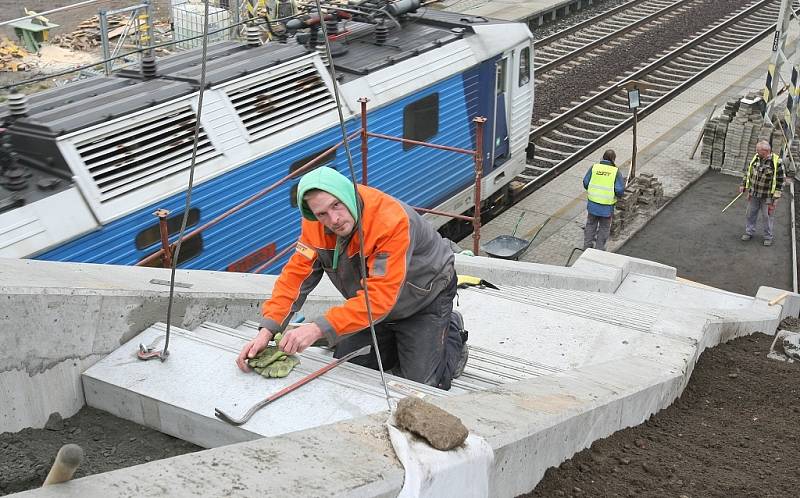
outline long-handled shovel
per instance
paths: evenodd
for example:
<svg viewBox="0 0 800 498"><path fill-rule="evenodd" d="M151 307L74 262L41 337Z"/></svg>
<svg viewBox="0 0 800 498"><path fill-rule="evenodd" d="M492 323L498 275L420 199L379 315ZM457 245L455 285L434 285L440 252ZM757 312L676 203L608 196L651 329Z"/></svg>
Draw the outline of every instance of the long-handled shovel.
<svg viewBox="0 0 800 498"><path fill-rule="evenodd" d="M367 345L327 364L323 367L275 393L251 407L241 418L233 418L218 408L215 408L215 416L220 419L230 424L238 426L247 422L257 411L270 403L302 386L307 383L317 378L343 363L355 357L367 354L371 351L371 346Z"/></svg>

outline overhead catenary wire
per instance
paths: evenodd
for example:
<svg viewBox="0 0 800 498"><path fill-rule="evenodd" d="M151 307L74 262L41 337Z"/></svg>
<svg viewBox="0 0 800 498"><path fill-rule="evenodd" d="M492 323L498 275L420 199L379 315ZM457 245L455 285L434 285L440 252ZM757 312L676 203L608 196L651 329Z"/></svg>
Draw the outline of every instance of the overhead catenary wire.
<svg viewBox="0 0 800 498"><path fill-rule="evenodd" d="M357 180L346 130L334 61L330 48L330 42L324 17L322 11L320 0L314 0L320 21L326 55L328 61L337 108L340 128L345 149L355 197L358 201ZM386 401L390 411L393 410L391 399L386 381L374 323L366 278L363 278L364 297L370 332L377 361ZM363 222L363 215L361 205L356 201L357 214L356 227L359 240L359 258L361 274L367 276L364 253Z"/></svg>

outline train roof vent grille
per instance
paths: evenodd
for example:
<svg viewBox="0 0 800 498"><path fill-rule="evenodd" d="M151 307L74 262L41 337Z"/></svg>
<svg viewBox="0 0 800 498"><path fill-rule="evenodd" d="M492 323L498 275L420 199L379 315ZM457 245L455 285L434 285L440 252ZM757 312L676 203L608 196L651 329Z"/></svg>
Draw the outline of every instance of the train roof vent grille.
<svg viewBox="0 0 800 498"><path fill-rule="evenodd" d="M158 181L166 177L190 169L193 144L193 138L196 116L191 107L187 105L164 114L158 114L133 126L126 126L76 144L77 149L101 195L100 202L105 202ZM199 130L196 164L200 164L220 154L213 146L201 126Z"/></svg>
<svg viewBox="0 0 800 498"><path fill-rule="evenodd" d="M278 72L272 71L265 73L268 77L257 82L249 82L236 88L229 88L226 92L251 136L251 142L266 137L323 114L335 108L336 104L331 93L311 60L302 65L292 65Z"/></svg>

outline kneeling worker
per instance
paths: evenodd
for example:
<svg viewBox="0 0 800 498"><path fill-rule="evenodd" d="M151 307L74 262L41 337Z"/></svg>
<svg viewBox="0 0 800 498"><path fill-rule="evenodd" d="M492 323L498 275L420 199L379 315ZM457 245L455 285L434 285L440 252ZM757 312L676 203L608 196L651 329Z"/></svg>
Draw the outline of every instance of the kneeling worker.
<svg viewBox="0 0 800 498"><path fill-rule="evenodd" d="M275 283L272 295L263 305L259 332L242 350L237 360L238 367L248 372L247 360L264 349L275 333L283 330L325 273L346 299L342 305L330 308L324 315L285 333L279 345L280 349L290 354L301 352L323 337L335 348L334 357L339 358L366 345L372 345L363 287L366 282L383 368L402 377L443 389L450 389L451 379L459 376L467 359L466 334L460 314L452 309L457 286L453 253L446 241L409 206L376 189L359 184L357 197L351 182L343 175L328 167L320 167L304 175L298 185L297 198L303 219L296 249ZM367 276L361 277L357 223L362 225ZM379 368L374 350L370 355L353 358L352 362L374 369Z"/></svg>

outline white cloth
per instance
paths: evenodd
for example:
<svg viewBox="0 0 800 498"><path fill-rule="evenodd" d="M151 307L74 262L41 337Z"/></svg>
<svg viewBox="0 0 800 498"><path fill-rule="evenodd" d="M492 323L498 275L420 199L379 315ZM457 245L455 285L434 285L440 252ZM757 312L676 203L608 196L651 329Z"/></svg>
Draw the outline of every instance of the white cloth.
<svg viewBox="0 0 800 498"><path fill-rule="evenodd" d="M492 447L482 438L470 433L463 445L448 451L437 450L428 445L427 441L398 428L390 420L387 424L391 441L397 456L405 468L404 484L398 498L456 496L464 498L489 497L489 476L494 457Z"/></svg>

